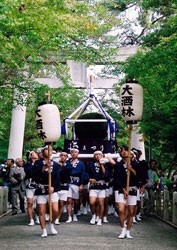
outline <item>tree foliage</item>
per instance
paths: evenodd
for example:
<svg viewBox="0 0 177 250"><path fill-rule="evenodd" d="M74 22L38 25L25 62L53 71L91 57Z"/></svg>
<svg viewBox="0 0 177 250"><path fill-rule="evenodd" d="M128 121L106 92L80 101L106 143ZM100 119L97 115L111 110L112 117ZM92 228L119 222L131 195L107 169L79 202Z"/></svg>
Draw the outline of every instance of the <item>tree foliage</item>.
<svg viewBox="0 0 177 250"><path fill-rule="evenodd" d="M45 77L58 78L65 84L61 90L52 90L52 95L64 116L76 106L83 94L75 90L70 86L72 85L66 60L78 61L93 64L100 61L108 61L115 49L110 45L113 38L106 33L115 25L119 23L118 19L108 13L107 8L98 1L91 1L95 3L93 4L86 0L82 1L72 0L2 0L0 3L0 76L1 115L0 143L2 158L6 157L10 126L11 111L14 104L14 97L15 103L24 104L23 94L28 95L26 128L25 133L25 149L30 149L30 147L35 147L39 143L34 132L34 122L32 122L35 108L36 100L43 98L47 87L40 87L36 81L36 77ZM14 88L16 91L14 96Z"/></svg>
<svg viewBox="0 0 177 250"><path fill-rule="evenodd" d="M122 68L123 71L128 77L137 79L144 89L144 110L143 119L141 123L141 130L145 133L146 143L151 141L152 152L151 157L154 157L160 161L164 167L175 164L177 157L177 144L176 140L177 132L177 127L176 123L177 119L177 106L176 102L177 94L177 68L176 66L177 60L176 56L177 52L177 5L176 1L167 0L169 1L158 0L154 1L146 0L141 2L141 7L153 20L149 18L149 23L148 28L145 33L141 35L141 43L142 45L138 53L127 61Z"/></svg>

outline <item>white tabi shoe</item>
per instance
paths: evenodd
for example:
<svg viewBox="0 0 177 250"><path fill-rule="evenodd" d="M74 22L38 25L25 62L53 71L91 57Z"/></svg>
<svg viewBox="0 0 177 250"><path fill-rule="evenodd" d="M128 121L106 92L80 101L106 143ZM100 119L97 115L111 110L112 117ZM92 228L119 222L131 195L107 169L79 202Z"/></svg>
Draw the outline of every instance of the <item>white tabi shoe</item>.
<svg viewBox="0 0 177 250"><path fill-rule="evenodd" d="M105 223L109 223L106 216L103 217L103 222Z"/></svg>
<svg viewBox="0 0 177 250"><path fill-rule="evenodd" d="M125 229L127 228L123 227L121 233L118 237L120 239L124 239L126 235L127 230Z"/></svg>
<svg viewBox="0 0 177 250"><path fill-rule="evenodd" d="M29 224L28 225L28 226L32 226L35 225L34 221L35 220L31 219Z"/></svg>
<svg viewBox="0 0 177 250"><path fill-rule="evenodd" d="M134 216L133 218L133 223L136 224L137 224L136 218Z"/></svg>
<svg viewBox="0 0 177 250"><path fill-rule="evenodd" d="M134 238L130 235L130 231L128 229L126 232L126 238L128 239L132 239Z"/></svg>
<svg viewBox="0 0 177 250"><path fill-rule="evenodd" d="M45 220L48 221L50 220L49 215L50 214L45 214Z"/></svg>
<svg viewBox="0 0 177 250"><path fill-rule="evenodd" d="M57 235L58 233L56 229L55 228L53 223L49 223L50 230L52 235Z"/></svg>
<svg viewBox="0 0 177 250"><path fill-rule="evenodd" d="M56 219L55 221L55 225L60 225L59 219Z"/></svg>
<svg viewBox="0 0 177 250"><path fill-rule="evenodd" d="M40 216L36 216L35 221L36 224L40 224L39 217Z"/></svg>
<svg viewBox="0 0 177 250"><path fill-rule="evenodd" d="M98 226L102 226L102 219L98 219L97 224Z"/></svg>
<svg viewBox="0 0 177 250"><path fill-rule="evenodd" d="M96 221L96 215L94 215L96 214L92 215L92 217L90 221L90 224L95 225Z"/></svg>
<svg viewBox="0 0 177 250"><path fill-rule="evenodd" d="M67 223L71 223L72 222L72 218L73 217L69 216L67 221L65 222Z"/></svg>
<svg viewBox="0 0 177 250"><path fill-rule="evenodd" d="M45 227L43 230L43 232L41 236L42 238L46 238L47 236L47 231Z"/></svg>
<svg viewBox="0 0 177 250"><path fill-rule="evenodd" d="M73 216L73 221L76 222L78 221L77 215L75 213Z"/></svg>
<svg viewBox="0 0 177 250"><path fill-rule="evenodd" d="M137 221L141 221L141 219L139 215L137 215L136 218Z"/></svg>
<svg viewBox="0 0 177 250"><path fill-rule="evenodd" d="M99 219L99 216L96 216L95 222L97 223Z"/></svg>

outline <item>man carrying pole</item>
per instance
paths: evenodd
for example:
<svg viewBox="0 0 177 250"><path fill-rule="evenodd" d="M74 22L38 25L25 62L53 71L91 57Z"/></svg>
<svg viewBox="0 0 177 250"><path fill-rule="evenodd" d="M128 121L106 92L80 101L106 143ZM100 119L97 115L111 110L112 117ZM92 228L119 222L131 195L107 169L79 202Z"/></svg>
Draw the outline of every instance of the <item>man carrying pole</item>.
<svg viewBox="0 0 177 250"><path fill-rule="evenodd" d="M58 234L54 227L54 222L57 217L58 213L58 191L60 191L60 186L59 165L55 162L51 161L52 148L51 147L52 143L57 141L60 138L61 132L60 116L59 111L56 105L51 104L50 97L50 91L46 94L48 97L48 101L40 104L39 105L36 111L36 127L38 132L38 136L44 141L47 146L43 150L43 159L36 161L33 168L33 172L35 180L39 187L36 189L37 201L39 205L39 217L41 226L43 230L41 237L47 237L47 232L45 222L45 217L46 207L47 201L49 205L50 225L50 229L52 234Z"/></svg>
<svg viewBox="0 0 177 250"><path fill-rule="evenodd" d="M142 116L143 108L143 90L141 86L135 81L128 81L121 86L120 93L120 108L123 118L127 123L129 127L129 140L128 147L123 147L121 150L122 162L115 165L122 165L114 168L118 170L114 174L114 179L116 184L114 188L115 192L115 198L120 217L120 222L122 229L122 231L118 238L134 238L130 234L130 230L133 220L133 214L136 203L137 189L137 181L138 183L137 176L137 170L136 163L131 162L131 154L130 147L131 149L132 129L132 124L136 124L138 120L140 120ZM128 207L127 228L126 230L124 223L126 217L125 210L125 203ZM126 187L125 184L125 177L126 179Z"/></svg>
<svg viewBox="0 0 177 250"><path fill-rule="evenodd" d="M136 200L137 192L137 166L135 162L134 161L130 161L129 154L129 149L126 145L121 148L120 154L122 158L122 160L118 162L114 165L114 176L113 174L114 180L114 185L113 186L115 194L115 205L119 215L119 220L121 227L121 234L117 237L121 239L125 238L134 238L130 235L130 231L133 221L134 211L137 199ZM128 184L127 182L128 179Z"/></svg>
<svg viewBox="0 0 177 250"><path fill-rule="evenodd" d="M34 179L37 185L37 187L35 191L35 195L37 196L37 201L39 212L39 218L41 227L43 231L41 236L42 238L47 237L47 232L46 225L45 216L47 205L49 203L50 221L49 227L52 235L56 235L58 233L57 232L54 227L54 222L57 217L58 213L58 192L60 189L60 180L59 167L57 163L53 161L49 160L52 153L52 149L51 146L47 146L49 147L44 147L42 151L43 157L43 158L36 161L33 167L33 173ZM49 180L49 175L50 177L50 183Z"/></svg>

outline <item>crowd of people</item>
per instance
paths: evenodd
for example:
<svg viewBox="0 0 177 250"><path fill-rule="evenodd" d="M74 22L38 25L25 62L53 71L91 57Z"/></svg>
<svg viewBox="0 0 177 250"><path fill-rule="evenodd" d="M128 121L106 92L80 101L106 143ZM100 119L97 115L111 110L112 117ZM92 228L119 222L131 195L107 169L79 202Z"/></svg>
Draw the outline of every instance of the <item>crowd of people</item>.
<svg viewBox="0 0 177 250"><path fill-rule="evenodd" d="M40 224L42 231L41 237L44 238L48 235L46 223L49 219L49 227L51 234L55 235L58 233L55 226L60 223L65 206L67 211L67 218L66 223L77 222L81 206L83 214L87 214L89 209L90 215L90 224L100 226L104 223L108 223L108 219L107 215L113 212L118 217L118 221L120 225L120 233L117 238L133 238L130 232L133 223L141 220L141 207L142 209L141 197L145 197L144 201L148 201L148 206L144 202L144 208L148 209L148 213L153 212L154 206L154 191L159 188L163 188L161 180L163 176L161 169L156 168L157 162L152 159L149 166L145 160L140 160L141 155L141 151L134 148L129 151L127 146L120 147L120 158L114 159L107 157L100 151L94 151L93 158L85 161L79 159L79 150L76 148L71 148L69 156L67 152L60 151L59 158L52 158L53 149L49 145L42 148L40 152L34 151L29 152L26 162L20 158L7 160L5 166L1 166L0 175L2 179L2 185L8 187L8 201L12 208L12 215L16 215L20 207L22 213L27 212L29 220L29 226ZM126 177L129 173L129 179Z"/></svg>

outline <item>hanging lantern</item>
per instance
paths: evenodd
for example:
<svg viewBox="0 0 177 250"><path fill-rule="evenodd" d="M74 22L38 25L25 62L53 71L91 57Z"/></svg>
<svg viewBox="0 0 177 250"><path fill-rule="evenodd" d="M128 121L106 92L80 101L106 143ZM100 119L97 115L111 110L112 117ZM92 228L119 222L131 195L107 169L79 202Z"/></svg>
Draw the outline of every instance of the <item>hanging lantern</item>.
<svg viewBox="0 0 177 250"><path fill-rule="evenodd" d="M56 105L52 104L42 104L44 105L39 105L36 111L36 126L38 134L39 137L46 142L56 142L60 137L61 133L61 129L60 116L59 111Z"/></svg>
<svg viewBox="0 0 177 250"><path fill-rule="evenodd" d="M120 93L120 109L123 119L129 123L136 123L139 119L140 121L142 116L143 110L143 90L142 86L136 83L128 83L128 82L121 86Z"/></svg>

